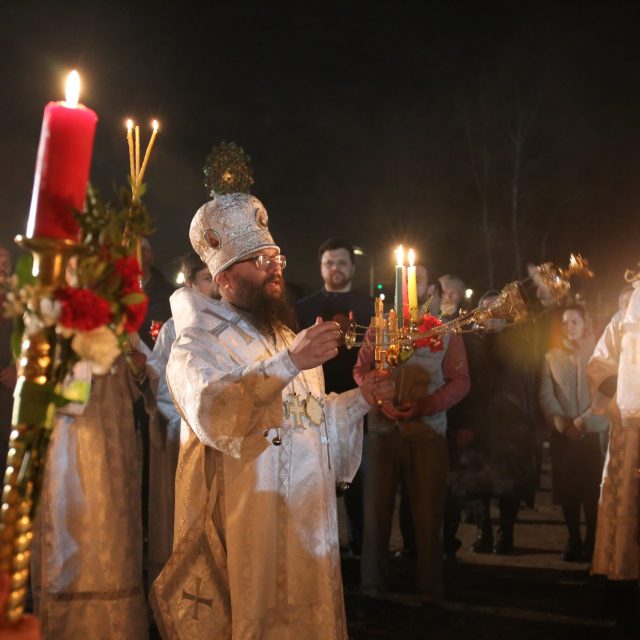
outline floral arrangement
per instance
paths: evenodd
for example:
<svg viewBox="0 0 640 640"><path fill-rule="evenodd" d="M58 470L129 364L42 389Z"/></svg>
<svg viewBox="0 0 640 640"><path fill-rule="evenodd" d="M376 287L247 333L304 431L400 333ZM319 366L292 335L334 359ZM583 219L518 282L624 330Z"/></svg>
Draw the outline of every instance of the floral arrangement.
<svg viewBox="0 0 640 640"><path fill-rule="evenodd" d="M133 201L127 189L121 189L118 193L119 205L104 202L97 191L89 188L85 210L77 216L81 232L80 249L77 256L71 260L67 269L67 284L52 291L39 285L31 273L32 256L25 254L19 261L14 275L2 284L5 295L5 315L14 318L15 325L13 345L15 354L19 354L22 336L28 337L42 331L48 331L55 340L60 372L59 383L79 359L89 363L94 374L106 374L119 354L128 350L127 334L136 332L146 316L147 300L140 283L141 271L138 254L139 239L152 231L148 212L137 198Z"/></svg>
<svg viewBox="0 0 640 640"><path fill-rule="evenodd" d="M438 352L443 350L444 345L442 335L438 334L428 335L415 341L414 343L416 348L429 348L433 352ZM442 325L442 321L430 314L427 313L422 316L418 325L418 332L421 334L428 334L434 329Z"/></svg>

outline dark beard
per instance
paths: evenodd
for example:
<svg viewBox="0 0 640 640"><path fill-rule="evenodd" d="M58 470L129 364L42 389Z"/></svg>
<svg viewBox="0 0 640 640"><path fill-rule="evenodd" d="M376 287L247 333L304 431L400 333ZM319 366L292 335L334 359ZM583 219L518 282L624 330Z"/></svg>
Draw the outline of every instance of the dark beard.
<svg viewBox="0 0 640 640"><path fill-rule="evenodd" d="M297 323L293 307L287 298L287 294L284 279L280 276L272 275L263 282L261 286L256 286L244 280L236 284L234 306L249 314L251 322L261 333L270 332L273 326L282 324L293 331L297 331ZM278 297L273 297L266 292L267 285L280 277L282 283L282 294Z"/></svg>

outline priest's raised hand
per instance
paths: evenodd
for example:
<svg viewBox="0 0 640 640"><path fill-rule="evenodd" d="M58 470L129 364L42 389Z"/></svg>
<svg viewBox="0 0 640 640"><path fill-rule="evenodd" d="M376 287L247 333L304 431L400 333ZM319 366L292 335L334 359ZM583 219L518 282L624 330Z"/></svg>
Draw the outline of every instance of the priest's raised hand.
<svg viewBox="0 0 640 640"><path fill-rule="evenodd" d="M289 349L290 358L295 366L300 370L312 369L335 357L341 340L340 328L337 322L329 321L323 321L321 317L317 317L315 324L297 334Z"/></svg>

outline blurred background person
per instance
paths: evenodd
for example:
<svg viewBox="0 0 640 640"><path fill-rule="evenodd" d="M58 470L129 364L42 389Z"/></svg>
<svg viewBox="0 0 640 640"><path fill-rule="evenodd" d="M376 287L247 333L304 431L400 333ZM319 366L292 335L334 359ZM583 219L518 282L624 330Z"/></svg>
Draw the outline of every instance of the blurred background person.
<svg viewBox="0 0 640 640"><path fill-rule="evenodd" d="M440 277L439 280L442 290L441 309L440 309L443 321L446 321L457 317L464 300L466 287L461 278L455 275L447 274Z"/></svg>
<svg viewBox="0 0 640 640"><path fill-rule="evenodd" d="M516 327L505 328L506 320L492 318L486 322L485 330L465 335L471 386L469 394L457 405L449 411L449 420L453 430L453 448L456 460L449 477L450 491L469 512L478 528L477 537L471 548L477 553L509 554L514 548L514 530L521 502L533 506L537 482L535 448L536 422L529 409L530 388L527 361L522 358L522 336ZM455 531L459 523L459 516L444 524L454 530L445 530L445 538L451 551L461 543L453 545ZM492 498L498 499L499 526L495 540L490 516L490 502ZM483 307L494 301L499 291L487 291L480 299L477 306Z"/></svg>
<svg viewBox="0 0 640 640"><path fill-rule="evenodd" d="M427 301L429 302L428 313L437 317L441 315L442 293L443 295L442 286L438 279L435 282L428 284L426 291ZM416 274L417 281L419 277L419 273L417 269Z"/></svg>
<svg viewBox="0 0 640 640"><path fill-rule="evenodd" d="M587 363L593 352L595 341L590 329L587 312L583 306L575 304L566 307L562 315L564 338L562 346L547 351L541 379L540 394L541 407L551 429L550 438L554 500L561 505L569 537L561 559L570 562L590 561L594 550L598 496L603 464L600 434L608 430L609 420L593 412L587 378ZM582 509L585 517L586 534L583 542L580 524Z"/></svg>
<svg viewBox="0 0 640 640"><path fill-rule="evenodd" d="M143 238L141 242L142 250L142 284L144 291L148 298L148 305L145 319L140 329L140 336L150 350L153 349L154 343L150 330L152 321L165 322L171 315L169 299L175 288L165 277L160 269L154 265L154 256L152 246L148 238Z"/></svg>
<svg viewBox="0 0 640 640"><path fill-rule="evenodd" d="M147 585L151 585L170 556L173 544L173 530L175 495L175 476L179 451L181 418L176 409L166 382L166 367L176 335L173 318L169 318L161 327L151 355L148 361L148 366L155 371L158 381L156 398L157 410L151 417L150 424L149 464L148 538L147 565ZM184 285L195 290L206 297L218 298L217 287L208 268L194 251L183 257L181 264L181 271L184 276Z"/></svg>

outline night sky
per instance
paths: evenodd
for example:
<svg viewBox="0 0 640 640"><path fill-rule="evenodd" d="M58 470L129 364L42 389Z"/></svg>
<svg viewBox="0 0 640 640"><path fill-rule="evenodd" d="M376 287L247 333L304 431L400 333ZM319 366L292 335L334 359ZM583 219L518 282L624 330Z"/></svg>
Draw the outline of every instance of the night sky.
<svg viewBox="0 0 640 640"><path fill-rule="evenodd" d="M413 246L435 274L457 273L479 293L489 286L489 263L482 224L484 210L489 226L495 286L521 275L527 263L550 259L564 264L571 250L588 256L599 277L585 292L592 297L615 298L625 270L639 261L640 154L640 10L637 3L531 2L320 3L296 9L276 3L239 3L194 10L186 1L171 9L144 9L116 1L86 3L3 3L0 11L2 106L0 122L0 242L6 244L25 229L43 106L50 100L62 100L65 75L72 68L79 69L84 84L81 100L100 115L90 179L109 197L114 183L124 184L128 168L124 121L129 115L142 124L145 142L151 117L159 117L162 127L148 173L147 203L159 231L151 238L158 264L168 277L175 275L177 258L189 248L187 233L192 214L208 198L201 181L204 158L214 144L224 140L239 143L251 156L256 183L252 192L267 205L273 235L290 261L285 276L308 292L319 286L316 247L329 236L344 236L373 255L377 281L390 283L395 245ZM359 260L358 288L368 289L368 257Z"/></svg>

